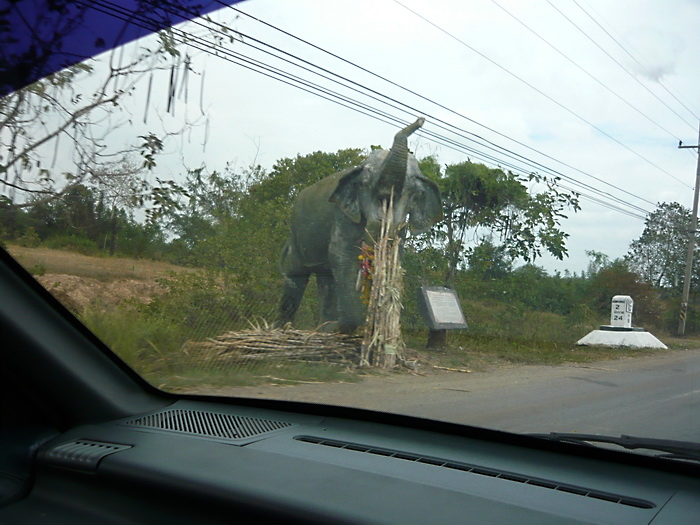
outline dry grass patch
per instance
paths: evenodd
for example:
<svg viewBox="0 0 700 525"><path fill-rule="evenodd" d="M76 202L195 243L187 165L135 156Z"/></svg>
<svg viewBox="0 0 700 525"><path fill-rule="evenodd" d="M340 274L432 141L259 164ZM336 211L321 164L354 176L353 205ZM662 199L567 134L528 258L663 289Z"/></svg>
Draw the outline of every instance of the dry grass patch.
<svg viewBox="0 0 700 525"><path fill-rule="evenodd" d="M32 248L9 245L6 250L21 264L26 268L35 273L70 275L106 281L121 279L152 280L165 276L172 272L192 272L196 270L156 261L126 258L108 257L94 257L71 252L40 247ZM36 268L41 268L43 272L35 272Z"/></svg>

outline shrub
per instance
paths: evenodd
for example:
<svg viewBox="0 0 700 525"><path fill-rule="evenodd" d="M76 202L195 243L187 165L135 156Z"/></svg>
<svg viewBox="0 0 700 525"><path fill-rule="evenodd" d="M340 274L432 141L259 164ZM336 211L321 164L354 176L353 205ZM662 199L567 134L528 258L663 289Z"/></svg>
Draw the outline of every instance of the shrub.
<svg viewBox="0 0 700 525"><path fill-rule="evenodd" d="M47 273L47 269L45 265L41 263L40 263L26 269L33 275L36 276L42 276L46 274Z"/></svg>
<svg viewBox="0 0 700 525"><path fill-rule="evenodd" d="M180 325L165 320L146 316L134 303L107 310L98 307L86 309L80 316L82 321L91 330L130 366L146 377L170 365L167 356L179 350L187 339L187 335Z"/></svg>
<svg viewBox="0 0 700 525"><path fill-rule="evenodd" d="M23 235L17 239L17 242L20 246L32 248L38 247L41 242L41 240L35 229L32 227L27 227Z"/></svg>
<svg viewBox="0 0 700 525"><path fill-rule="evenodd" d="M85 237L73 234L71 235L67 235L53 236L46 239L42 244L45 248L57 249L77 252L84 255L97 256L101 254L97 243Z"/></svg>

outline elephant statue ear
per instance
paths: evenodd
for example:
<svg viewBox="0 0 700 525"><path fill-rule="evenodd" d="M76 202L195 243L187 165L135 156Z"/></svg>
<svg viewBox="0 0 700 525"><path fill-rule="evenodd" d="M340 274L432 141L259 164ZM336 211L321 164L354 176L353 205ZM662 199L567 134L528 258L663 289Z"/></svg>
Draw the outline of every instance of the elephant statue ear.
<svg viewBox="0 0 700 525"><path fill-rule="evenodd" d="M417 234L423 233L429 230L432 226L443 218L443 212L441 196L437 184L433 181L421 174L415 178L415 190L413 194L411 209L409 211L409 223L412 233Z"/></svg>
<svg viewBox="0 0 700 525"><path fill-rule="evenodd" d="M343 213L351 220L355 223L360 223L362 216L360 202L360 196L362 183L362 174L364 165L359 165L340 172L338 184L329 199L329 202L336 203Z"/></svg>

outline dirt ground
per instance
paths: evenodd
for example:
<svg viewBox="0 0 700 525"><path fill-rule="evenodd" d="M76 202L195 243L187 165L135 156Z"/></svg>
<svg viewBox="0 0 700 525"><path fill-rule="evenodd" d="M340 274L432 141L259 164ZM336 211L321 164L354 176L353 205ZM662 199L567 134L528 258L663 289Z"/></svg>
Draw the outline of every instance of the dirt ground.
<svg viewBox="0 0 700 525"><path fill-rule="evenodd" d="M146 303L165 290L158 284L157 279L173 273L193 270L161 262L125 258L88 256L77 253L40 247L32 248L11 245L6 248L12 256L33 274L40 283L70 310L76 313L82 313L88 308L110 309L128 300L135 300Z"/></svg>
<svg viewBox="0 0 700 525"><path fill-rule="evenodd" d="M119 279L108 281L104 281L92 278L63 274L46 274L36 277L41 284L72 312L82 313L88 308L98 308L105 309L112 308L128 300L134 299L147 304L155 295L162 293L163 289L155 280Z"/></svg>

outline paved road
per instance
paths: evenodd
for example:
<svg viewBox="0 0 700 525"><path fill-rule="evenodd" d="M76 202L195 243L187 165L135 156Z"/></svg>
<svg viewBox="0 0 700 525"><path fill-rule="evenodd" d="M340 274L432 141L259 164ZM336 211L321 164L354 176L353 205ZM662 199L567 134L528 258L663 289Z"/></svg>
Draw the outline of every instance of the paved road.
<svg viewBox="0 0 700 525"><path fill-rule="evenodd" d="M357 384L306 384L289 387L279 386L237 388L215 393L351 405L518 432L579 432L620 435L626 434L695 441L700 441L700 350L660 351L656 356L607 361L588 365L574 364L551 367L545 366L521 366L476 373L443 373L424 376L396 375L380 378L373 377Z"/></svg>

